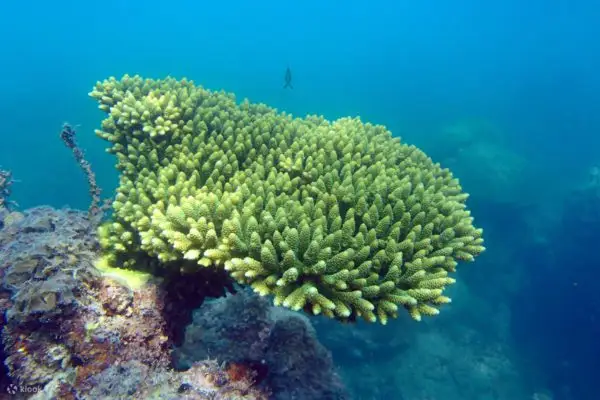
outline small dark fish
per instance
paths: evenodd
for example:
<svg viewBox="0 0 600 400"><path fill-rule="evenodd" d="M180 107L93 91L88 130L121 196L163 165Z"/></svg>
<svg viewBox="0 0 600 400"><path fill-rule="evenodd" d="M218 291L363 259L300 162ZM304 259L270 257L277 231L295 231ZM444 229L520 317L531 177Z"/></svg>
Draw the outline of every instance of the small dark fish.
<svg viewBox="0 0 600 400"><path fill-rule="evenodd" d="M287 88L293 89L292 83L292 75L291 70L288 66L285 73L285 82L284 89Z"/></svg>

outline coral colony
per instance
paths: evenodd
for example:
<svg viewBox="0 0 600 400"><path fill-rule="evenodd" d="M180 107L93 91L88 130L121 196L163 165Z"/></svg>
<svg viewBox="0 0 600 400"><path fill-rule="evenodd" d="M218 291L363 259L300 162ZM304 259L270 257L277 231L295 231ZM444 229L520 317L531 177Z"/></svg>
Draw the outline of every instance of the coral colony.
<svg viewBox="0 0 600 400"><path fill-rule="evenodd" d="M11 179L9 172L0 172L0 271L6 380L16 388L38 388L37 398L86 399L114 398L265 399L348 399L327 351L317 340L308 318L296 310L349 323L358 319L385 324L404 310L415 320L438 314L440 306L451 301L443 294L459 261L471 261L484 250L482 236L465 205L467 197L449 170L441 168L417 148L403 144L382 127L346 117L332 122L319 117L294 118L261 104L237 103L231 94L206 90L187 80L152 80L126 76L97 83L91 94L106 114L97 135L109 143L107 151L115 156L121 180L108 217L92 169L77 145L75 129L66 124L59 135L87 176L92 200L88 213L39 207L24 211L8 208Z"/></svg>
<svg viewBox="0 0 600 400"><path fill-rule="evenodd" d="M127 76L98 83L91 94L108 114L97 134L111 144L108 151L117 157L121 180L113 206L113 218L99 229L100 242L112 264L135 266L140 257L149 257L168 266L184 263L190 268L223 268L240 284L249 285L261 295L273 294L275 304L343 320L359 317L384 323L404 307L414 319L438 313L437 306L450 300L441 293L454 280L447 275L457 267L457 260L472 261L483 249L482 231L472 226L473 219L464 204L468 196L462 192L457 180L415 147L402 144L383 128L347 118L332 122L316 117L293 119L261 104L237 103L232 95L205 90L189 81L169 79L156 81Z"/></svg>

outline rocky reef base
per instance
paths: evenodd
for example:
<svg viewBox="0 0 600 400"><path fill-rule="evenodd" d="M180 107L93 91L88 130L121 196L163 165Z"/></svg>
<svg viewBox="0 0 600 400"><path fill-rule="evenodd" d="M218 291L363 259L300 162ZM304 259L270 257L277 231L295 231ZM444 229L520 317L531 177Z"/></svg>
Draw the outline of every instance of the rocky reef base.
<svg viewBox="0 0 600 400"><path fill-rule="evenodd" d="M99 254L95 225L86 213L74 210L37 207L21 213L0 208L0 303L5 372L1 389L16 398L55 399L346 399L347 394L334 370L329 352L318 342L309 321L296 314L275 309L265 300L244 291L224 296L224 291L216 291L220 298L213 299L206 280L186 277L178 281L150 277L146 280L124 279L102 272L96 267ZM189 293L195 293L194 301L190 301Z"/></svg>

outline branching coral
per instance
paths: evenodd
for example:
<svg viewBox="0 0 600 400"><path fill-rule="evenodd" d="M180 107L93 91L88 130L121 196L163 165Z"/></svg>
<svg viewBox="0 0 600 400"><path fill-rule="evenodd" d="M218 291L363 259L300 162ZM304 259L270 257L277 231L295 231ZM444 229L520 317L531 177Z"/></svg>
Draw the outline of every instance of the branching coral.
<svg viewBox="0 0 600 400"><path fill-rule="evenodd" d="M102 202L101 197L101 190L96 181L95 173L93 171L90 164L85 158L84 152L78 145L76 141L76 131L69 123L64 123L60 133L60 137L66 147L71 150L78 164L87 177L90 195L92 199L88 211L88 217L96 221L97 220L101 219L105 211L107 211L110 206L110 202L106 201Z"/></svg>
<svg viewBox="0 0 600 400"><path fill-rule="evenodd" d="M262 295L273 295L275 304L343 320L363 319L385 323L403 306L415 320L438 313L438 306L450 301L442 291L455 280L447 274L455 271L458 260L471 261L484 250L481 230L474 227L465 203L467 196L449 170L441 168L416 147L404 145L383 127L362 123L359 119L345 118L332 122L313 116L298 120L261 104L237 103L232 95L203 89L186 80L145 80L125 75L120 81L113 78L97 83L91 95L108 115L97 134L112 144L108 150L117 157L117 167L122 174L114 205L113 221L100 227L101 244L114 261L130 267L140 255L152 257L168 265L190 259L199 267L222 267L239 283L247 284Z"/></svg>
<svg viewBox="0 0 600 400"><path fill-rule="evenodd" d="M7 200L11 194L11 187L13 183L12 174L9 170L0 170L0 209L4 209L8 207L13 204L11 201Z"/></svg>

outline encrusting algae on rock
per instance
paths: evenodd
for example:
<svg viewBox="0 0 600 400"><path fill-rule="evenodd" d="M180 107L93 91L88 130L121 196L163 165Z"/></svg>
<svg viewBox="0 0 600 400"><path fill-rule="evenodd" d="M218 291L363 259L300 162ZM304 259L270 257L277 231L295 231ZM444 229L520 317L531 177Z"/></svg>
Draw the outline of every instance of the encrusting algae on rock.
<svg viewBox="0 0 600 400"><path fill-rule="evenodd" d="M438 306L451 300L442 294L446 286L455 282L448 274L455 271L458 261L471 261L484 250L482 230L473 226L473 219L465 204L467 197L450 171L435 163L416 147L403 144L382 126L367 124L356 118L344 118L331 122L319 117L294 118L261 104L237 103L231 94L209 91L185 79L149 80L125 75L121 80L113 78L98 83L90 94L107 114L97 135L111 143L108 151L116 156L120 179L111 221L99 227L100 242L111 263L131 268L142 258L155 260L166 268L224 268L238 283L248 285L262 295L274 295L274 304L346 321L358 318L384 323L398 315L399 308L405 308L415 321L438 312Z"/></svg>

